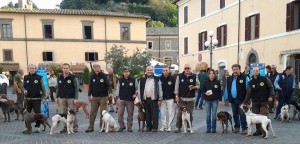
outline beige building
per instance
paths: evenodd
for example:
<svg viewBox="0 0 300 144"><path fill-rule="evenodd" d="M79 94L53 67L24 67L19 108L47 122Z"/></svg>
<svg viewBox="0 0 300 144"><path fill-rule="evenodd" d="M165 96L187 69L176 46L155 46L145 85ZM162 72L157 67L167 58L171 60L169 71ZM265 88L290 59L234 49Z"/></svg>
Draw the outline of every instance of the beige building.
<svg viewBox="0 0 300 144"><path fill-rule="evenodd" d="M185 63L189 63L193 66L197 65L199 53L202 55L202 61L210 63L210 54L204 44L208 40L210 41L209 31L214 31L213 39L218 39L219 43L213 50L212 63L212 67L221 71L225 68L230 70L232 64L237 63L241 64L243 70L244 66L254 63L276 64L280 73L286 66L290 65L294 67L297 78L299 81L300 69L300 17L300 4L299 0L214 0L176 0L179 10L179 44L180 70Z"/></svg>
<svg viewBox="0 0 300 144"><path fill-rule="evenodd" d="M90 61L98 62L104 69L106 65L103 61L106 52L115 45L119 46L121 45L129 49L130 54L137 48L142 49L146 48L146 21L150 18L147 16L112 12L91 10L71 10L49 9L0 9L0 49L1 63L4 67L4 71L9 71L13 74L19 68L26 69L27 65L32 63L38 65L47 65L55 63L60 64L65 62L72 64L71 69L76 72L81 72L85 66L89 67Z"/></svg>

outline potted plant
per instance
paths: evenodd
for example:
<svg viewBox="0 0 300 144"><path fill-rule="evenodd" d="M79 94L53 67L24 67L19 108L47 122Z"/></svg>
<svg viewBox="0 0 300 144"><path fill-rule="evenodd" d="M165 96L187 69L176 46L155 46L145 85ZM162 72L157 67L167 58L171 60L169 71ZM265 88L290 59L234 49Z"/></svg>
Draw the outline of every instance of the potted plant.
<svg viewBox="0 0 300 144"><path fill-rule="evenodd" d="M84 90L87 91L88 91L89 87L90 77L90 73L88 67L85 67L83 71L82 79L83 85Z"/></svg>

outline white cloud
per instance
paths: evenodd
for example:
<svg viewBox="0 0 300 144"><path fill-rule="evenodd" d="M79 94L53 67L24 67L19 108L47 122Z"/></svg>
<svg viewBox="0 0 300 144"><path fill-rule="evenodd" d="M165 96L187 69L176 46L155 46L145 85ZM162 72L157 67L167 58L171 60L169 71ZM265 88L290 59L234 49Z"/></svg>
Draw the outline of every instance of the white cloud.
<svg viewBox="0 0 300 144"><path fill-rule="evenodd" d="M39 7L37 8L44 9L53 9L57 8L56 5L60 4L62 0L31 0ZM12 3L17 3L18 1L19 0L0 0L0 7L7 5L10 1L14 2Z"/></svg>

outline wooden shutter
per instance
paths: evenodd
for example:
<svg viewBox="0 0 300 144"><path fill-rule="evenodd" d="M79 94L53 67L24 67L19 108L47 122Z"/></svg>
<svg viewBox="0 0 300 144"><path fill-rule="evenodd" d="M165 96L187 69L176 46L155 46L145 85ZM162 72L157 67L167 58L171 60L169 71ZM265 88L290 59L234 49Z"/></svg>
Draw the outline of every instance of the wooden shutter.
<svg viewBox="0 0 300 144"><path fill-rule="evenodd" d="M47 57L46 52L44 52L42 53L43 57L43 61L47 61Z"/></svg>
<svg viewBox="0 0 300 144"><path fill-rule="evenodd" d="M204 35L204 39L203 44L207 41L207 31L205 31L203 35ZM205 51L207 48L208 47L205 47Z"/></svg>
<svg viewBox="0 0 300 144"><path fill-rule="evenodd" d="M201 15L202 17L205 16L205 0L201 0Z"/></svg>
<svg viewBox="0 0 300 144"><path fill-rule="evenodd" d="M226 46L227 44L227 25L224 25L224 29L223 40L224 40L223 44L225 44L222 46Z"/></svg>
<svg viewBox="0 0 300 144"><path fill-rule="evenodd" d="M225 0L220 0L220 9L224 8L225 6Z"/></svg>
<svg viewBox="0 0 300 144"><path fill-rule="evenodd" d="M87 52L85 52L85 61L89 61L89 53Z"/></svg>
<svg viewBox="0 0 300 144"><path fill-rule="evenodd" d="M202 33L198 33L198 51L202 51L203 50L202 47Z"/></svg>
<svg viewBox="0 0 300 144"><path fill-rule="evenodd" d="M259 34L260 20L260 14L256 14L258 15L255 15L255 39L258 39L259 38Z"/></svg>
<svg viewBox="0 0 300 144"><path fill-rule="evenodd" d="M251 32L250 27L250 17L246 17L245 20L245 41L250 40L250 30Z"/></svg>
<svg viewBox="0 0 300 144"><path fill-rule="evenodd" d="M188 6L184 7L184 24L188 23L188 7L186 7Z"/></svg>
<svg viewBox="0 0 300 144"><path fill-rule="evenodd" d="M221 47L221 42L222 44L221 39L222 41L221 34L221 28L222 26L218 27L217 28L217 38L218 42L217 46L220 47Z"/></svg>
<svg viewBox="0 0 300 144"><path fill-rule="evenodd" d="M187 54L188 52L188 38L186 38L188 37L184 38L184 54Z"/></svg>
<svg viewBox="0 0 300 144"><path fill-rule="evenodd" d="M94 58L96 59L94 60L98 60L98 52L93 53L95 54Z"/></svg>
<svg viewBox="0 0 300 144"><path fill-rule="evenodd" d="M292 26L293 27L292 21L293 17L292 18L293 12L292 13L293 6L293 2L287 4L286 13L286 30L287 32L293 30Z"/></svg>

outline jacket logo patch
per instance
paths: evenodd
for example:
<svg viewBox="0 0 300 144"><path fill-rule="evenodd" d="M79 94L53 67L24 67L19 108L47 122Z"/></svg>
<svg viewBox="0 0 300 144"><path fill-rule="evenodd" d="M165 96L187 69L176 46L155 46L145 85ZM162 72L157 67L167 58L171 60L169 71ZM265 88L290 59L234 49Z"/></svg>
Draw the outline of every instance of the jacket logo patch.
<svg viewBox="0 0 300 144"><path fill-rule="evenodd" d="M181 82L184 82L184 79L181 79Z"/></svg>
<svg viewBox="0 0 300 144"><path fill-rule="evenodd" d="M59 83L62 83L61 79L60 81L59 79Z"/></svg>
<svg viewBox="0 0 300 144"><path fill-rule="evenodd" d="M171 85L173 83L170 81L169 80L168 85Z"/></svg>
<svg viewBox="0 0 300 144"><path fill-rule="evenodd" d="M218 85L214 85L214 88L218 88Z"/></svg>
<svg viewBox="0 0 300 144"><path fill-rule="evenodd" d="M100 79L100 82L104 82L104 80L102 79Z"/></svg>
<svg viewBox="0 0 300 144"><path fill-rule="evenodd" d="M66 82L70 84L71 82L71 80L69 80Z"/></svg>
<svg viewBox="0 0 300 144"><path fill-rule="evenodd" d="M29 83L29 80L27 80L26 83Z"/></svg>
<svg viewBox="0 0 300 144"><path fill-rule="evenodd" d="M97 80L93 79L93 83L94 82Z"/></svg>
<svg viewBox="0 0 300 144"><path fill-rule="evenodd" d="M34 80L34 83L38 83L38 80Z"/></svg>
<svg viewBox="0 0 300 144"><path fill-rule="evenodd" d="M253 88L255 88L255 85L252 85Z"/></svg>
<svg viewBox="0 0 300 144"><path fill-rule="evenodd" d="M190 79L190 82L193 82L193 79Z"/></svg>
<svg viewBox="0 0 300 144"><path fill-rule="evenodd" d="M122 86L124 86L124 83L122 83Z"/></svg>
<svg viewBox="0 0 300 144"><path fill-rule="evenodd" d="M264 82L262 82L261 81L260 86L264 86Z"/></svg>
<svg viewBox="0 0 300 144"><path fill-rule="evenodd" d="M286 76L282 75L282 79L285 79L285 77Z"/></svg>
<svg viewBox="0 0 300 144"><path fill-rule="evenodd" d="M243 80L238 81L241 83L243 83Z"/></svg>
<svg viewBox="0 0 300 144"><path fill-rule="evenodd" d="M129 85L132 86L133 86L133 85L132 81Z"/></svg>

